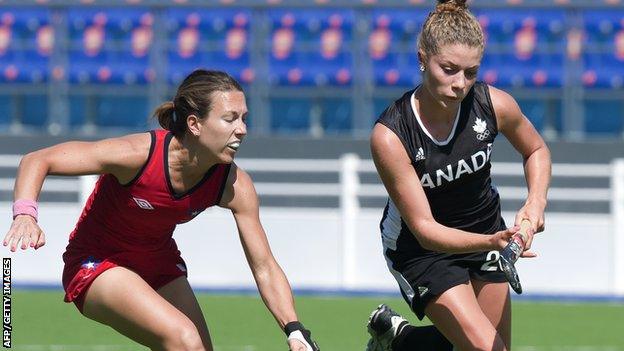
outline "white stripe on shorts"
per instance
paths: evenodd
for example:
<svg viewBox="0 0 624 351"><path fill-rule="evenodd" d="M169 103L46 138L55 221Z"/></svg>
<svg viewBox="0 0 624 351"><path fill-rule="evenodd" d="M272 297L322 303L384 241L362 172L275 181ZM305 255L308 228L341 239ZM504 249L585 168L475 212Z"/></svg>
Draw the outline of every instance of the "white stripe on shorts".
<svg viewBox="0 0 624 351"><path fill-rule="evenodd" d="M397 241L401 231L401 217L398 209L391 199L388 199L388 210L385 217L382 220L381 226L382 228L382 242L384 250L384 255L386 249L389 248L393 250L397 250Z"/></svg>
<svg viewBox="0 0 624 351"><path fill-rule="evenodd" d="M411 307L415 293L408 281L397 271L392 268L392 263L390 259L386 255L384 249L384 255L389 270L399 285L400 288L408 299Z"/></svg>

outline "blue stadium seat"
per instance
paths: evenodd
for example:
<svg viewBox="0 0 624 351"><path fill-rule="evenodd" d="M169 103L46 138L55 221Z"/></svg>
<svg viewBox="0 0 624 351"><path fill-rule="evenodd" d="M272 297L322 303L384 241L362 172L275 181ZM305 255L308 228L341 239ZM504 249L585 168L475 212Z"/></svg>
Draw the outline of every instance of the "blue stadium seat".
<svg viewBox="0 0 624 351"><path fill-rule="evenodd" d="M177 52L171 50L168 54L168 63L167 80L169 84L178 85L190 73L196 69L200 68L204 68L204 61L201 54L197 52L187 57L183 57Z"/></svg>
<svg viewBox="0 0 624 351"><path fill-rule="evenodd" d="M36 38L36 33L39 28L50 24L50 10L44 7L24 7L12 8L0 7L0 20L3 25L10 25L14 31L14 34L17 40L21 40L25 39L30 40Z"/></svg>
<svg viewBox="0 0 624 351"><path fill-rule="evenodd" d="M482 58L478 73L478 79L492 85L496 85L498 81L500 64L499 59L499 55L495 55L486 50Z"/></svg>
<svg viewBox="0 0 624 351"><path fill-rule="evenodd" d="M250 30L250 14L249 10L239 9L199 9L175 8L169 8L165 13L168 42L168 46L170 50L174 50L178 44L179 35L181 31L188 28L195 28L203 45L202 50L220 50L225 46L223 42L225 41L228 31L234 28L240 28L247 32ZM213 42L220 43L219 47L215 47ZM207 45L208 42L214 45Z"/></svg>
<svg viewBox="0 0 624 351"><path fill-rule="evenodd" d="M624 10L613 8L615 9L586 10L581 13L583 24L587 37L586 39L587 43L598 44L596 45L609 44L613 39L615 33L623 29L624 29Z"/></svg>
<svg viewBox="0 0 624 351"><path fill-rule="evenodd" d="M148 84L155 80L155 71L150 62L151 52L153 41L152 17L151 13L146 12L141 15L142 21L137 22L135 21L125 26L119 26L124 28L129 27L118 40L120 49L116 56L116 60L112 65L114 70L119 74L122 79L123 83L130 85L135 84Z"/></svg>
<svg viewBox="0 0 624 351"><path fill-rule="evenodd" d="M527 117L538 131L541 132L547 127L558 132L562 132L562 116L561 99L546 100L538 97L536 98L518 98L516 99L522 111Z"/></svg>
<svg viewBox="0 0 624 351"><path fill-rule="evenodd" d="M376 86L389 86L414 87L421 83L422 78L422 74L419 69L420 64L416 53L388 53L384 58L379 60L371 59L373 70L373 78Z"/></svg>
<svg viewBox="0 0 624 351"><path fill-rule="evenodd" d="M516 99L524 115L526 115L533 125L538 131L542 131L544 127L544 123L547 112L546 109L546 102L542 100L534 99Z"/></svg>
<svg viewBox="0 0 624 351"><path fill-rule="evenodd" d="M486 67L480 69L480 75L486 82L504 87L562 87L564 78L563 71L564 57L562 53L552 54L545 54L533 53L532 55L524 57L513 54L490 54L485 56ZM495 79L491 80L491 74L495 74Z"/></svg>
<svg viewBox="0 0 624 351"><path fill-rule="evenodd" d="M15 9L0 9L0 21L2 25L2 35L7 37L6 46L0 49L0 82L43 83L47 81L49 74L48 62L53 50L54 32L50 24L50 14L48 9L19 8Z"/></svg>
<svg viewBox="0 0 624 351"><path fill-rule="evenodd" d="M538 44L556 44L560 43L564 40L566 31L565 11L561 9L527 9L516 8L512 9L477 9L473 11L487 34L488 44L492 44L509 45L513 43L516 33L523 28L531 27L536 30Z"/></svg>
<svg viewBox="0 0 624 351"><path fill-rule="evenodd" d="M268 80L273 85L286 86L290 86L297 87L295 86L307 87L315 85L314 76L310 71L306 70L303 57L299 60L294 59L286 61L271 60L269 64L269 71Z"/></svg>
<svg viewBox="0 0 624 351"><path fill-rule="evenodd" d="M618 100L614 101L596 100L587 100L584 102L585 116L585 130L589 135L598 136L611 136L620 137L624 131L624 118L622 112L624 108L622 101Z"/></svg>
<svg viewBox="0 0 624 351"><path fill-rule="evenodd" d="M583 54L584 71L582 75L582 81L584 86L588 88L605 88L620 89L624 88L624 51L619 58L615 53L587 53Z"/></svg>
<svg viewBox="0 0 624 351"><path fill-rule="evenodd" d="M588 88L605 88L622 89L624 86L624 65L624 11L620 10L609 11L605 10L591 10L583 13L583 19L586 36L586 46L582 56L584 69L582 75L582 81L584 86Z"/></svg>
<svg viewBox="0 0 624 351"><path fill-rule="evenodd" d="M273 55L269 58L269 82L274 85L310 86L314 84L312 77L306 69L305 64L305 60L306 54L299 52L297 53L291 53L283 58L278 58Z"/></svg>
<svg viewBox="0 0 624 351"><path fill-rule="evenodd" d="M402 85L400 82L401 74L399 70L400 65L399 60L402 56L393 52L389 52L383 56L376 58L371 57L372 68L373 78L372 76L373 81L376 86L387 86Z"/></svg>
<svg viewBox="0 0 624 351"><path fill-rule="evenodd" d="M421 76L418 69L419 65L416 53L417 41L417 36L428 13L426 10L383 9L385 10L374 10L371 15L371 22L373 27L369 36L368 54L371 61L373 74L373 82L378 86L414 86L419 84Z"/></svg>
<svg viewBox="0 0 624 351"><path fill-rule="evenodd" d="M392 34L392 44L395 50L397 45L408 45L413 46L405 49L415 49L416 39L430 10L406 9L376 9L372 11L371 16L372 31L378 28L387 28Z"/></svg>
<svg viewBox="0 0 624 351"><path fill-rule="evenodd" d="M111 63L115 61L116 57L114 50L113 36L114 30L109 15L106 11L111 9L75 7L68 10L67 17L69 21L68 79L70 83L77 84L109 83L112 75Z"/></svg>
<svg viewBox="0 0 624 351"><path fill-rule="evenodd" d="M250 64L249 52L247 50L234 57L223 51L211 53L206 58L204 64L205 68L214 70L218 70L226 72L236 79L240 84L251 84L255 78L255 73Z"/></svg>
<svg viewBox="0 0 624 351"><path fill-rule="evenodd" d="M136 56L130 52L122 52L116 55L116 61L111 64L112 68L115 73L114 76L119 77L113 82L122 83L128 85L138 84L142 85L152 83L155 79L155 70L150 66L149 57L147 56Z"/></svg>
<svg viewBox="0 0 624 351"><path fill-rule="evenodd" d="M145 8L129 7L113 7L109 8L101 7L94 8L90 7L73 7L68 10L67 15L69 22L70 37L73 39L81 39L83 31L90 26L96 25L104 27L107 35L107 39L116 40L123 40L130 37L132 30L141 26L151 26L154 20L154 16L149 9Z"/></svg>
<svg viewBox="0 0 624 351"><path fill-rule="evenodd" d="M268 13L270 24L272 31L285 27L291 27L297 34L297 43L316 42L321 34L325 29L332 27L337 27L341 29L343 33L343 41L347 44L351 42L352 38L352 29L354 18L354 14L352 10L342 9L308 9L304 10L298 9L271 9Z"/></svg>
<svg viewBox="0 0 624 351"><path fill-rule="evenodd" d="M27 81L26 77L20 69L17 62L21 62L21 53L17 53L13 51L9 51L0 55L0 83L6 83L23 82Z"/></svg>
<svg viewBox="0 0 624 351"><path fill-rule="evenodd" d="M304 74L307 78L306 81L310 81L313 85L320 86L330 85L333 86L347 86L351 85L353 76L352 65L352 55L346 52L338 53L335 57L331 58L324 57L321 53L316 52L305 57L304 62Z"/></svg>
<svg viewBox="0 0 624 351"><path fill-rule="evenodd" d="M69 112L69 124L71 129L79 130L86 125L88 121L98 127L115 128L130 130L142 131L148 129L148 118L150 114L146 95L138 95L120 96L104 94L92 95L70 95Z"/></svg>
<svg viewBox="0 0 624 351"><path fill-rule="evenodd" d="M323 130L327 134L340 134L349 133L352 128L352 121L353 115L351 99L324 99L320 102L321 112L321 122Z"/></svg>
<svg viewBox="0 0 624 351"><path fill-rule="evenodd" d="M88 55L81 50L71 50L69 54L68 79L70 83L77 84L98 84L123 83L123 78L117 70L113 70L112 65L118 61L116 53L111 51L102 51L92 56Z"/></svg>
<svg viewBox="0 0 624 351"><path fill-rule="evenodd" d="M32 83L30 84L45 83L49 77L49 70L48 68L49 58L45 56L41 56L36 50L29 49L12 52L0 56L0 83Z"/></svg>
<svg viewBox="0 0 624 351"><path fill-rule="evenodd" d="M274 29L270 36L268 45L269 49L269 67L268 78L271 84L280 85L312 85L311 81L302 80L303 71L306 54L305 52L295 50L297 43L297 32L292 28L288 26Z"/></svg>
<svg viewBox="0 0 624 351"><path fill-rule="evenodd" d="M168 39L167 49L169 61L167 79L171 84L177 84L189 73L195 69L200 68L216 69L226 71L242 83L251 83L255 77L255 72L250 68L249 47L250 11L246 9L192 9L171 8L166 11ZM187 53L183 52L183 46L187 48Z"/></svg>
<svg viewBox="0 0 624 351"><path fill-rule="evenodd" d="M152 14L149 10L141 8L80 8L71 8L67 13L70 20L69 80L73 83L122 84L128 85L139 84L146 84L154 80L154 70L150 68L149 55L153 37L152 27L154 19Z"/></svg>
<svg viewBox="0 0 624 351"><path fill-rule="evenodd" d="M46 127L48 116L48 96L44 94L37 94L35 95L27 95L23 96L23 106L21 123L29 127L42 128Z"/></svg>
<svg viewBox="0 0 624 351"><path fill-rule="evenodd" d="M310 126L310 115L312 106L310 99L292 98L274 98L270 100L271 112L271 130L277 132L285 132L308 133Z"/></svg>
<svg viewBox="0 0 624 351"><path fill-rule="evenodd" d="M297 52L292 54L287 58L282 60L272 57L269 60L269 81L273 84L278 85L301 86L347 86L351 85L353 76L352 65L352 57L350 53L341 53L332 59L324 58L320 53L313 53Z"/></svg>
<svg viewBox="0 0 624 351"><path fill-rule="evenodd" d="M272 10L269 15L272 25L271 36L268 44L271 49L269 53L269 79L273 84L288 85L322 86L326 85L345 86L352 84L353 64L351 45L353 14L351 10L334 9L326 10L296 11L292 10Z"/></svg>
<svg viewBox="0 0 624 351"><path fill-rule="evenodd" d="M195 26L201 33L202 40L222 40L229 29L236 27L243 28L249 31L251 13L249 9L234 8L229 9L183 8L173 7L167 9L165 13L166 28L169 35L169 40L177 40L177 32L181 29L188 26Z"/></svg>
<svg viewBox="0 0 624 351"><path fill-rule="evenodd" d="M96 126L116 128L122 127L137 130L146 130L149 114L147 97L143 96L102 96L98 98L96 109L95 122Z"/></svg>
<svg viewBox="0 0 624 351"><path fill-rule="evenodd" d="M42 54L38 49L28 49L23 52L23 60L17 63L21 70L27 76L25 81L29 83L43 83L48 81L49 75L49 68L50 54Z"/></svg>

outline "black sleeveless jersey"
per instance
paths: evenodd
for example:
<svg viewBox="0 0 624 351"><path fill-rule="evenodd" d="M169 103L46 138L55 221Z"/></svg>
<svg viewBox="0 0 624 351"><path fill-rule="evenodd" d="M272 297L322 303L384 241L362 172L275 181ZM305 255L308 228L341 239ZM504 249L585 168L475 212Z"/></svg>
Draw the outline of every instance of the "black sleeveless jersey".
<svg viewBox="0 0 624 351"><path fill-rule="evenodd" d="M478 81L472 88L462 102L451 131L447 139L443 141L435 140L426 129L420 119L414 105L414 90L407 92L384 111L377 121L392 130L399 138L408 154L429 202L433 216L439 223L446 226L477 233L494 233L505 226L500 213L500 200L497 190L492 185L490 176L492 144L498 133L496 120L491 101L487 84ZM406 225L393 202L389 199L380 225L385 249L389 248L396 251L408 251L412 253L427 252L417 241Z"/></svg>

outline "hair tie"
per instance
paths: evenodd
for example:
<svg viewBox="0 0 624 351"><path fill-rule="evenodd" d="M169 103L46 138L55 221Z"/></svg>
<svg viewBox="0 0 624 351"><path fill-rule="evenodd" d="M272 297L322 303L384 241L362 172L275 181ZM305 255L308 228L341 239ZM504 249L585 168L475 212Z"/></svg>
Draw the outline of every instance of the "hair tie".
<svg viewBox="0 0 624 351"><path fill-rule="evenodd" d="M177 115L175 109L175 104L172 100L171 104L172 102L172 119L174 123L177 121Z"/></svg>

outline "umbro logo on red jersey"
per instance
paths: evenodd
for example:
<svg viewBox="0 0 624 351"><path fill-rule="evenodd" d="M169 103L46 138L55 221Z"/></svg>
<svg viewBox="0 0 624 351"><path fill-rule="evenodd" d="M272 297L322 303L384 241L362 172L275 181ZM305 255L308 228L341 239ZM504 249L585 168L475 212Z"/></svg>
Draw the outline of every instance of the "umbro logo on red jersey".
<svg viewBox="0 0 624 351"><path fill-rule="evenodd" d="M133 198L133 199L140 208L146 210L154 210L154 208L147 200L134 197Z"/></svg>

